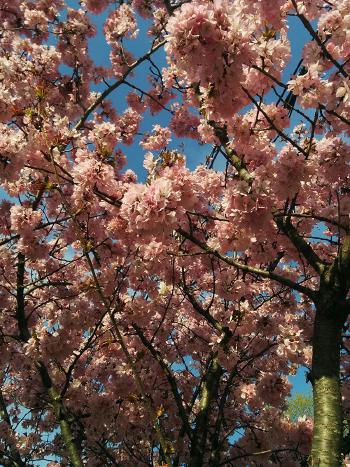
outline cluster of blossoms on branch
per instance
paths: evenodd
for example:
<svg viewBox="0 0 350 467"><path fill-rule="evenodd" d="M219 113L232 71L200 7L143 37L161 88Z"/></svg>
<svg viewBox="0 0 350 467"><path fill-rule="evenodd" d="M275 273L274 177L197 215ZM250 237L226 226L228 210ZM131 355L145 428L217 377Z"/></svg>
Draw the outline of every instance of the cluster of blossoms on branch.
<svg viewBox="0 0 350 467"><path fill-rule="evenodd" d="M348 319L350 278L350 192L349 187L350 137L350 1L264 0L122 1L0 0L0 196L0 464L29 466L40 460L50 465L192 466L305 465L311 453L315 465L339 466L349 453L341 431L350 424ZM315 393L315 418L290 419L287 409L292 377L300 366L306 367ZM290 55L294 20L310 34L298 59ZM102 67L88 51L95 36L103 36L110 60ZM133 41L149 41L148 51L138 56ZM194 154L184 154L180 142L191 140ZM144 169L132 170L141 151ZM326 412L331 438L323 421L323 406ZM293 76L289 67L302 60ZM185 158L196 161L192 171ZM331 390L333 405L326 398Z"/></svg>

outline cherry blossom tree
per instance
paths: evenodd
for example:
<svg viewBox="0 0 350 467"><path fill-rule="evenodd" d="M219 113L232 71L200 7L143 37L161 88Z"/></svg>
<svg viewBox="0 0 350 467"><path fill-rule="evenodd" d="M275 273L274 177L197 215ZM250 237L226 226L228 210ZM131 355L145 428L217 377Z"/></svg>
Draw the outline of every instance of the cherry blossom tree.
<svg viewBox="0 0 350 467"><path fill-rule="evenodd" d="M0 369L0 463L5 466L64 465L81 466L254 466L281 465L342 466L349 455L349 344L350 234L349 230L350 42L350 1L282 0L136 0L128 1L0 0L1 35L0 40L0 178L2 198L0 206ZM303 364L313 387L314 417L289 417L287 408L291 385L288 379ZM93 37L102 35L110 63L100 67L90 51ZM292 55L293 23L309 35L299 58ZM189 168L181 144L191 139L197 143L196 169ZM141 152L147 178L143 181L130 167ZM137 40L146 52L135 53ZM204 148L209 156L200 159Z"/></svg>

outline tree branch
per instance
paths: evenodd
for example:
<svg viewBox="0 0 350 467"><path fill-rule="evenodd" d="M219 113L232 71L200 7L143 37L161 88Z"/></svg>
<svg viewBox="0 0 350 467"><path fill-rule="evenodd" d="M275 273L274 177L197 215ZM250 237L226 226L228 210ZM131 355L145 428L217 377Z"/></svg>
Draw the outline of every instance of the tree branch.
<svg viewBox="0 0 350 467"><path fill-rule="evenodd" d="M327 223L343 230L347 233L349 232L349 226L345 225L346 224L341 224L335 220L330 219L326 217L312 214L304 214L292 213L288 215L290 216L289 217L312 219L317 220L321 222ZM278 212L274 213L274 217L283 217L286 215L283 213L276 213Z"/></svg>
<svg viewBox="0 0 350 467"><path fill-rule="evenodd" d="M341 281L344 285L345 290L348 292L350 285L350 233L345 238L342 246L339 253L339 261L340 277Z"/></svg>
<svg viewBox="0 0 350 467"><path fill-rule="evenodd" d="M197 467L203 465L206 443L209 425L208 424L209 412L211 404L216 397L219 389L220 379L223 371L218 361L217 355L214 355L201 389L199 403L199 411L195 422L195 426L192 443L191 444L189 467Z"/></svg>
<svg viewBox="0 0 350 467"><path fill-rule="evenodd" d="M313 28L311 24L304 15L298 12L298 8L296 0L291 0L294 7L296 11L297 15L303 24L306 29L319 46L321 48L322 52L327 59L332 62L339 71L344 77L349 77L348 73L344 70L343 66L329 53L325 45L322 41L317 33Z"/></svg>
<svg viewBox="0 0 350 467"><path fill-rule="evenodd" d="M25 315L25 305L24 292L25 284L24 286L25 268L25 256L19 252L17 256L17 282L16 303L17 301L16 310L16 317L18 325L19 333L19 339L25 342L29 340L30 336L30 333L28 329L26 316Z"/></svg>
<svg viewBox="0 0 350 467"><path fill-rule="evenodd" d="M222 254L216 250L211 248L205 243L199 240L192 235L180 228L179 227L178 233L188 240L189 240L208 253L213 255L225 262L225 263L235 267L236 268L247 273L254 274L264 278L270 279L288 287L292 289L300 292L306 295L312 299L315 297L315 292L311 289L295 282L285 277L275 273L272 271L264 270L259 268L251 267L247 265Z"/></svg>
<svg viewBox="0 0 350 467"><path fill-rule="evenodd" d="M9 448L12 461L12 466L15 467L25 467L27 464L23 461L19 452L16 447L16 446L11 443L10 442ZM13 428L11 422L10 417L8 413L6 403L3 397L2 391L0 389L0 416L6 423L13 432Z"/></svg>
<svg viewBox="0 0 350 467"><path fill-rule="evenodd" d="M83 463L80 457L71 428L71 421L69 415L57 390L53 386L51 378L43 362L37 360L36 365L44 386L49 397L50 404L52 407L60 427L61 434L69 455L69 458L73 467L83 467Z"/></svg>
<svg viewBox="0 0 350 467"><path fill-rule="evenodd" d="M301 237L296 229L293 225L290 220L289 215L286 215L286 220L283 220L283 217L275 217L275 221L279 229L290 239L292 243L295 247L305 258L312 267L318 274L322 274L325 268L325 264L319 257L308 243Z"/></svg>
<svg viewBox="0 0 350 467"><path fill-rule="evenodd" d="M203 308L193 295L191 293L185 281L184 272L183 275L183 287L185 294L195 311L199 314L211 325L221 334L225 336L225 341L232 337L232 333L228 327L224 326L218 321L209 313L208 309Z"/></svg>
<svg viewBox="0 0 350 467"><path fill-rule="evenodd" d="M137 60L132 64L130 65L128 69L121 78L112 85L107 88L95 101L95 102L88 107L74 128L75 130L79 130L83 127L85 122L91 114L104 100L107 97L116 89L123 84L127 76L139 65L146 60L155 52L164 45L166 41L162 41L155 45L152 49Z"/></svg>
<svg viewBox="0 0 350 467"><path fill-rule="evenodd" d="M249 92L248 90L243 87L242 88L245 93L250 99L251 101L255 106L264 116L273 129L277 132L280 137L290 143L290 144L307 158L308 154L307 153L302 147L276 126L274 122L271 118Z"/></svg>
<svg viewBox="0 0 350 467"><path fill-rule="evenodd" d="M179 415L182 421L184 429L190 440L192 437L192 430L189 424L187 416L177 385L176 381L170 369L162 357L160 352L154 348L150 341L146 338L141 329L135 322L132 325L140 339L144 345L149 351L154 358L160 365L167 379L173 393L178 410Z"/></svg>

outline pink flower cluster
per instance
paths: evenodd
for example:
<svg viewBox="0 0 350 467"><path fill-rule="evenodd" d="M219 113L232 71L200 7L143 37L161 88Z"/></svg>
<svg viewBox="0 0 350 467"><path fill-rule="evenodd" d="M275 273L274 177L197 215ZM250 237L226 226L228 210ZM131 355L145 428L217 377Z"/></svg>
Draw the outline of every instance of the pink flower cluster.
<svg viewBox="0 0 350 467"><path fill-rule="evenodd" d="M111 12L105 22L104 29L104 33L107 41L112 47L119 42L121 38L126 37L135 38L137 34L137 25L134 12L132 8L128 4L124 3L117 8Z"/></svg>
<svg viewBox="0 0 350 467"><path fill-rule="evenodd" d="M241 27L233 4L227 1L206 2L197 0L188 4L184 4L168 22L168 40L166 48L169 58L179 68L185 72L190 83L198 83L206 97L206 111L210 118L215 116L220 107L222 116L234 112L242 103L242 96L237 88L233 89L233 76L236 83L243 79L243 63L249 61L249 52L247 46L248 35L245 29Z"/></svg>
<svg viewBox="0 0 350 467"><path fill-rule="evenodd" d="M11 227L12 231L16 232L25 237L32 235L33 228L37 227L40 222L42 218L42 213L39 211L33 211L32 208L18 205L13 205L11 208Z"/></svg>
<svg viewBox="0 0 350 467"><path fill-rule="evenodd" d="M171 133L168 128L162 128L159 124L153 126L153 132L151 135L147 135L140 143L143 148L147 150L160 150L165 148L169 144L170 140Z"/></svg>

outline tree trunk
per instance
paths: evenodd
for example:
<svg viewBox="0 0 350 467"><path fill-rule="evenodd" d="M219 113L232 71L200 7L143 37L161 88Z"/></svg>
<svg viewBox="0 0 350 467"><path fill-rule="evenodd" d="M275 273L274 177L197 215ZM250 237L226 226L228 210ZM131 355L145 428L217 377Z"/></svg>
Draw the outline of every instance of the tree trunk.
<svg viewBox="0 0 350 467"><path fill-rule="evenodd" d="M222 373L222 369L218 362L217 357L215 356L209 369L201 390L200 399L200 404L199 412L196 419L196 424L193 436L191 442L190 459L188 467L202 467L204 464L204 459L206 452L206 442L209 428L208 424L209 420L209 414L212 402L216 397L218 392L220 380Z"/></svg>
<svg viewBox="0 0 350 467"><path fill-rule="evenodd" d="M332 317L329 310L317 309L314 326L313 347L312 377L314 401L314 431L310 466L315 467L338 467L342 465L342 459L341 450L343 434L343 423L340 378L340 350L342 323L337 317L337 310L333 310Z"/></svg>

